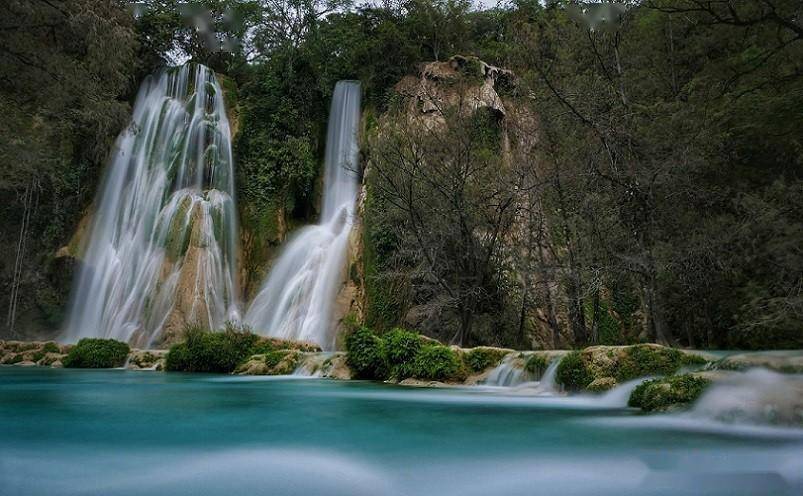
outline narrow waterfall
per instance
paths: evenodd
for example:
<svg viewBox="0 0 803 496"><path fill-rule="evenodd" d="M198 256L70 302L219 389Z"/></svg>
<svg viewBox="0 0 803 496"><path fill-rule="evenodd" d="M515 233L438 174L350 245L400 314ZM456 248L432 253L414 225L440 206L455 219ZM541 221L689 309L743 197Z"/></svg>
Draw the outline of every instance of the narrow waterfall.
<svg viewBox="0 0 803 496"><path fill-rule="evenodd" d="M353 224L355 203L358 189L357 158L358 150L357 133L360 111L361 88L358 81L339 81L335 87L329 118L326 147L323 206L319 224L301 229L290 241L276 262L246 313L245 322L257 332L280 338L311 341L328 350L334 347L332 308L339 287L344 277L349 235Z"/></svg>
<svg viewBox="0 0 803 496"><path fill-rule="evenodd" d="M94 206L94 216L81 267L74 284L65 339L72 341L84 337L113 338L142 346L169 339L189 322L218 327L228 319L238 319L236 272L237 232L230 130L221 89L212 71L202 65L186 65L165 70L145 80L138 94L131 124L118 138L105 178Z"/></svg>

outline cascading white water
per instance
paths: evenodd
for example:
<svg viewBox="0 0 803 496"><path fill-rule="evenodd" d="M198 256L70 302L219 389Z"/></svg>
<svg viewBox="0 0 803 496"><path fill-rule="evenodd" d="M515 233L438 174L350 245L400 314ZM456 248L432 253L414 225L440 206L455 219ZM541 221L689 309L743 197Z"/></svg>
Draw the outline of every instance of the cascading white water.
<svg viewBox="0 0 803 496"><path fill-rule="evenodd" d="M191 322L218 328L228 319L238 319L236 276L237 230L230 131L221 89L212 71L202 65L183 65L147 78L140 88L130 125L119 137L94 209L94 217L82 264L73 288L68 324L63 337L70 342L85 337L115 338L139 346L147 346Z"/></svg>
<svg viewBox="0 0 803 496"><path fill-rule="evenodd" d="M343 280L349 237L353 223L358 184L357 163L357 127L359 122L361 90L358 81L339 81L335 87L328 125L326 149L323 203L322 215L319 224L303 228L290 241L278 259L246 313L245 322L257 332L278 338L312 341L327 349L334 348L332 309L339 286Z"/></svg>

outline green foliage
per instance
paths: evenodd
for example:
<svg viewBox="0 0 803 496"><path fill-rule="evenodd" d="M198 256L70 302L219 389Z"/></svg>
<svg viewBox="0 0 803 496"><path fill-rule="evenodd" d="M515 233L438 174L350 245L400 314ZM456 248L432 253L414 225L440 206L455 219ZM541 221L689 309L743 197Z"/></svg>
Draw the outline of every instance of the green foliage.
<svg viewBox="0 0 803 496"><path fill-rule="evenodd" d="M222 332L213 332L195 325L191 325L184 329L185 341L174 345L170 349L166 357L165 368L170 371L231 373L245 359L251 355L254 347L259 338L247 330L238 329L230 325Z"/></svg>
<svg viewBox="0 0 803 496"><path fill-rule="evenodd" d="M465 354L464 359L469 368L475 372L480 372L492 367L496 367L501 361L510 351L508 350L486 347L475 347Z"/></svg>
<svg viewBox="0 0 803 496"><path fill-rule="evenodd" d="M617 381L622 382L650 375L670 375L675 373L679 369L682 364L682 353L676 349L663 347L654 347L646 345L636 345L629 348L626 354L621 358L616 371L616 377Z"/></svg>
<svg viewBox="0 0 803 496"><path fill-rule="evenodd" d="M534 355L530 355L525 363L525 370L531 374L537 377L541 377L549 366L549 362L545 356L536 354L532 354Z"/></svg>
<svg viewBox="0 0 803 496"><path fill-rule="evenodd" d="M594 378L588 370L580 351L573 351L564 357L558 365L556 378L558 383L568 390L577 390L584 389Z"/></svg>
<svg viewBox="0 0 803 496"><path fill-rule="evenodd" d="M687 374L646 381L638 386L632 393L628 401L628 406L639 408L647 412L665 410L671 407L684 406L694 402L711 382L707 379Z"/></svg>
<svg viewBox="0 0 803 496"><path fill-rule="evenodd" d="M383 335L384 347L385 352L390 369L390 375L398 379L403 379L411 376L415 373L412 365L415 359L422 347L422 342L421 338L417 333L399 328L395 328Z"/></svg>
<svg viewBox="0 0 803 496"><path fill-rule="evenodd" d="M458 352L448 346L427 344L418 353L412 366L413 376L418 379L440 381L461 381L466 379L467 372L462 360Z"/></svg>
<svg viewBox="0 0 803 496"><path fill-rule="evenodd" d="M72 347L63 361L64 367L71 368L111 368L123 366L130 350L127 343L122 342L111 339L87 338L83 338L76 345Z"/></svg>
<svg viewBox="0 0 803 496"><path fill-rule="evenodd" d="M353 371L356 378L365 379L372 379L383 380L387 378L388 370L383 340L366 327L360 327L349 334L346 338L347 362L349 366Z"/></svg>

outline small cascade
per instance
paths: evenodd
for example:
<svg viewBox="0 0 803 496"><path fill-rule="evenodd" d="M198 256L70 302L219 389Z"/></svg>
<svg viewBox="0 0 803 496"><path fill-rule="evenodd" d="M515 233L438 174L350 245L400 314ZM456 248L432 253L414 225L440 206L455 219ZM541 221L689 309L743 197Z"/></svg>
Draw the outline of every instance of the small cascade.
<svg viewBox="0 0 803 496"><path fill-rule="evenodd" d="M550 363L539 382L539 388L544 392L558 392L560 388L556 380L557 370L561 360L560 358L555 358Z"/></svg>
<svg viewBox="0 0 803 496"><path fill-rule="evenodd" d="M287 244L246 313L245 322L257 332L277 338L315 342L325 349L334 349L332 309L339 288L345 278L348 243L355 215L354 211L358 188L357 159L358 154L357 133L360 111L361 88L358 81L339 81L335 87L329 120L326 147L323 205L320 223L300 230Z"/></svg>
<svg viewBox="0 0 803 496"><path fill-rule="evenodd" d="M520 385L525 382L532 380L530 373L525 370L524 360L514 353L510 353L503 358L499 365L491 371L484 383L484 385L502 387L511 387Z"/></svg>
<svg viewBox="0 0 803 496"><path fill-rule="evenodd" d="M536 379L536 375L527 370L525 359L517 354L511 353L504 357L501 363L492 370L483 384L489 386L518 388L529 393L542 394L558 393L560 389L556 382L557 369L561 358L552 359L540 379Z"/></svg>
<svg viewBox="0 0 803 496"><path fill-rule="evenodd" d="M237 229L230 130L221 89L212 71L203 65L189 65L168 69L146 79L140 88L130 125L119 137L94 206L93 220L80 269L74 283L67 326L62 337L68 342L87 337L115 338L143 348L177 333L188 322L217 328L227 320L238 318L236 277Z"/></svg>
<svg viewBox="0 0 803 496"><path fill-rule="evenodd" d="M736 373L711 385L703 394L688 413L690 417L714 420L720 422L731 423L799 426L803 425L803 374L782 374L759 368L740 373Z"/></svg>

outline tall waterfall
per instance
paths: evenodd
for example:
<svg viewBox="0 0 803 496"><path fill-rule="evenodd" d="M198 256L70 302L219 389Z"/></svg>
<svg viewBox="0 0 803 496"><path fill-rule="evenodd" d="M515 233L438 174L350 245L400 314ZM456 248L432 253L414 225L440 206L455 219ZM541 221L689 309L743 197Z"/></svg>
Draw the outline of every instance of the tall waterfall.
<svg viewBox="0 0 803 496"><path fill-rule="evenodd" d="M138 346L146 346L175 334L188 322L218 327L228 319L238 319L236 272L237 232L230 130L221 89L212 71L202 65L183 65L149 77L141 86L135 105L131 125L118 137L103 185L94 205L94 217L82 265L74 285L65 340L75 340L82 337L104 337L127 341Z"/></svg>
<svg viewBox="0 0 803 496"><path fill-rule="evenodd" d="M359 118L361 90L358 81L339 81L335 87L328 124L325 163L323 206L319 224L303 228L291 240L276 262L259 292L247 311L245 321L256 331L280 338L312 341L329 350L334 347L332 308L345 268L349 236L353 222L358 185L357 164L357 129Z"/></svg>

